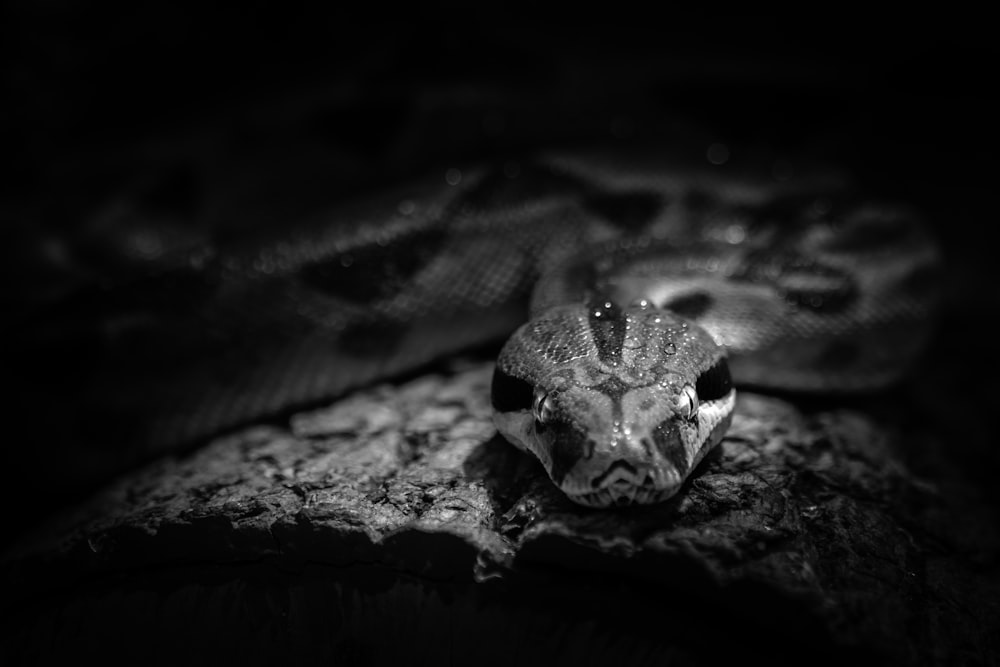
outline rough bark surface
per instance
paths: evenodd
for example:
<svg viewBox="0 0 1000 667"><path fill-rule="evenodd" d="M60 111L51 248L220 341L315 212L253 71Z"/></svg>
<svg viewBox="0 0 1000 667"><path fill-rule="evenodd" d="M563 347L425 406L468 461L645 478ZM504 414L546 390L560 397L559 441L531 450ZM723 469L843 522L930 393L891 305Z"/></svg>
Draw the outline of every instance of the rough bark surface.
<svg viewBox="0 0 1000 667"><path fill-rule="evenodd" d="M9 603L22 610L19 631L37 660L79 651L109 626L149 634L147 622L169 627L222 617L244 619L243 632L271 639L256 652L248 640L240 649L252 663L279 647L309 658L309 631L324 617L324 654L373 664L405 657L384 646L378 628L390 627L408 646L448 647L445 659L489 663L557 656L584 664L617 656L656 665L666 657L682 664L711 664L741 652L792 661L854 660L906 664L991 664L998 650L990 629L1000 626L996 580L984 576L996 554L995 528L973 511L977 499L959 498L910 469L934 439L907 426L914 402L807 406L744 391L731 429L714 457L705 462L676 499L645 509L593 511L568 503L536 462L499 439L490 419L489 384L492 363L472 360L408 382L360 391L325 408L294 415L286 427L259 425L219 439L185 458L160 461L115 483L79 510L66 515L8 554L3 564ZM609 623L582 621L587 610L602 609ZM481 640L505 645L483 658ZM269 608L284 620L263 621Z"/></svg>

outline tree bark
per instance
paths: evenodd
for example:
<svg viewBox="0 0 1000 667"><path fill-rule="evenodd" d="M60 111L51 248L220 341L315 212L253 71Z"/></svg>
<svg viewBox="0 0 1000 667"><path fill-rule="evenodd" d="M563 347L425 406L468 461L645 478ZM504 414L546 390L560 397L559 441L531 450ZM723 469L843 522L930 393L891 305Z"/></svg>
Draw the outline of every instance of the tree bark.
<svg viewBox="0 0 1000 667"><path fill-rule="evenodd" d="M502 441L490 421L488 361L467 360L403 384L378 386L292 418L287 426L256 426L219 439L185 458L164 460L126 477L22 543L4 559L8 611L16 611L15 635L28 640L7 644L11 658L61 659L109 651L170 663L192 649L205 661L236 656L254 665L292 656L385 664L422 658L481 664L567 660L590 665L623 658L636 664L713 664L752 657L783 663L989 664L996 659L997 583L982 565L997 553L995 530L981 500L943 492L949 478L927 479L911 469L939 457L943 443L910 418L920 397L843 403L790 401L743 391L727 438L672 501L648 508L597 511L575 506L564 498L536 461Z"/></svg>

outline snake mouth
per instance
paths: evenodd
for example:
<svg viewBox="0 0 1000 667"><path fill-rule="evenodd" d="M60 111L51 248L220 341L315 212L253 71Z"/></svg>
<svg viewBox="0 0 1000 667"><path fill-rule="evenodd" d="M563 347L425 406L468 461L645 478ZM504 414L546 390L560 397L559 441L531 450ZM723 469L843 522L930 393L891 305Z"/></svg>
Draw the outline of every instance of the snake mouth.
<svg viewBox="0 0 1000 667"><path fill-rule="evenodd" d="M647 478L647 482L640 484L621 482L604 487L593 491L581 493L573 493L565 492L568 498L578 504L595 508L622 507L652 504L664 501L676 494L680 486L673 487L659 488L651 482L651 478Z"/></svg>
<svg viewBox="0 0 1000 667"><path fill-rule="evenodd" d="M657 503L665 500L676 493L681 484L668 484L658 483L650 470L639 467L623 459L615 461L600 474L592 479L589 486L594 490L584 491L579 487L564 490L569 498L579 504L591 507L619 507Z"/></svg>

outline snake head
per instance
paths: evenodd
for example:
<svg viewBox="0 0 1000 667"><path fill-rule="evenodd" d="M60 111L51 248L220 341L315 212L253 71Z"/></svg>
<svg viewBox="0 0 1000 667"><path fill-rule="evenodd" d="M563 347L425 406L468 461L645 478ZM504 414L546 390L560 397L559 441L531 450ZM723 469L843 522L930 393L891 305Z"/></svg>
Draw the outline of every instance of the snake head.
<svg viewBox="0 0 1000 667"><path fill-rule="evenodd" d="M700 460L721 439L730 422L735 398L724 353L706 332L685 319L647 307L619 308L603 304L597 308L590 306L558 306L520 328L506 344L499 357L493 380L494 420L500 432L512 443L537 457L553 481L574 503L599 507L655 503L674 495Z"/></svg>

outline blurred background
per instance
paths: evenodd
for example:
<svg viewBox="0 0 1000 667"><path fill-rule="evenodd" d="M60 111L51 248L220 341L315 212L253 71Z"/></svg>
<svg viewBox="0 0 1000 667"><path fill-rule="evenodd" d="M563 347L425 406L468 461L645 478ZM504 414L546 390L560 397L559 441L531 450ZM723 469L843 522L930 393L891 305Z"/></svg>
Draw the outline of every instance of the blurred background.
<svg viewBox="0 0 1000 667"><path fill-rule="evenodd" d="M129 278L152 260L166 266L200 248L289 228L343 200L455 164L596 141L635 145L678 136L694 146L725 145L735 161L744 151L802 155L843 165L871 192L909 202L922 211L942 241L950 273L946 325L936 344L923 403L945 432L954 432L956 478L988 489L998 462L987 419L996 400L992 318L999 310L993 273L997 241L994 196L997 102L996 43L985 20L946 21L936 17L878 17L829 6L806 18L759 13L682 15L665 6L653 14L622 3L544 8L495 3L307 9L293 4L248 3L238 9L153 1L148 3L12 2L4 12L1 122L5 168L0 184L2 333L0 355L6 385L3 420L6 481L2 501L10 511L5 541L12 540L42 517L85 496L102 483L148 458L110 425L77 414L103 350L87 335L61 337L57 348L17 335L23 323L57 304L69 330L88 314L73 312L75 298Z"/></svg>

